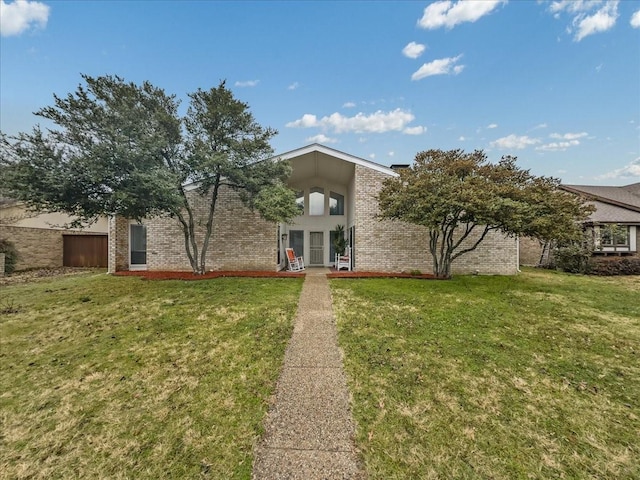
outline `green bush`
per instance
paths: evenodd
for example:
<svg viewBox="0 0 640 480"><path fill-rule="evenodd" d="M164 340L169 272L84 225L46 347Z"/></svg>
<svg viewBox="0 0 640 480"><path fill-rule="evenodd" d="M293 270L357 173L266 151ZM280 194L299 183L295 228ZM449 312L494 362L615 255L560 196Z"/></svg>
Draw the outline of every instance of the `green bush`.
<svg viewBox="0 0 640 480"><path fill-rule="evenodd" d="M593 259L591 263L591 274L604 276L623 275L640 275L640 258L636 257L606 257Z"/></svg>
<svg viewBox="0 0 640 480"><path fill-rule="evenodd" d="M569 273L580 273L585 274L590 272L591 268L591 259L592 251L590 248L577 244L558 247L553 252L554 261L556 268Z"/></svg>
<svg viewBox="0 0 640 480"><path fill-rule="evenodd" d="M14 272L17 261L19 256L18 252L13 243L6 239L0 239L0 253L5 253L5 274L10 274Z"/></svg>

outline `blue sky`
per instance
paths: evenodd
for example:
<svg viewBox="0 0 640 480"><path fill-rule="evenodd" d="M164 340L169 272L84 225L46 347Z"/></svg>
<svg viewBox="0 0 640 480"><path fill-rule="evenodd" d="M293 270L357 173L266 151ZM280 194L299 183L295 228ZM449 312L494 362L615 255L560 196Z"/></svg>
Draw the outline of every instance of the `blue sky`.
<svg viewBox="0 0 640 480"><path fill-rule="evenodd" d="M183 99L198 88L209 89L225 79L237 98L248 103L257 121L280 131L271 143L278 154L315 142L383 164L410 163L417 152L431 148L484 150L493 161L509 153L534 174L560 177L565 183L622 185L640 181L640 1L575 0L567 1L361 1L285 2L143 1L0 1L0 129L12 135L42 121L31 113L52 103L53 94L64 95L75 90L83 73L94 76L113 74L135 82L148 81Z"/></svg>

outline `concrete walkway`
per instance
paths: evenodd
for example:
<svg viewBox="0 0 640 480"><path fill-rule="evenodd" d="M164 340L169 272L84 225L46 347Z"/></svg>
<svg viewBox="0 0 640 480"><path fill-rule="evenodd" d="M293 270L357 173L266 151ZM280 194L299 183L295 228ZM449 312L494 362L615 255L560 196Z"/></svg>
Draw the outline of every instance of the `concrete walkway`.
<svg viewBox="0 0 640 480"><path fill-rule="evenodd" d="M336 329L326 269L309 269L307 273L300 298L293 333L285 355L284 367L277 385L275 400L267 417L265 436L256 447L253 474L253 480L300 479L308 480L325 479L364 479L364 475L359 467L357 454L353 443L354 425L351 415L348 392L342 362L342 353L338 346Z"/></svg>

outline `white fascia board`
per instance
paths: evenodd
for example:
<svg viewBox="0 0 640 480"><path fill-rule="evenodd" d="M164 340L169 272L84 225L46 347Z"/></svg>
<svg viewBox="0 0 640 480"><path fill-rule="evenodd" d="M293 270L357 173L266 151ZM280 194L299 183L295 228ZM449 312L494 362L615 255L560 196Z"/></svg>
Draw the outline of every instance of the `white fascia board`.
<svg viewBox="0 0 640 480"><path fill-rule="evenodd" d="M289 160L309 153L318 152L337 158L341 160L368 168L393 177L399 177L398 173L392 169L383 165L373 162L315 143L310 145L286 152L269 158L263 161ZM191 191L197 188L199 182L186 182L183 186L186 191Z"/></svg>
<svg viewBox="0 0 640 480"><path fill-rule="evenodd" d="M272 157L272 160L276 160L280 159L287 160L295 158L309 153L318 152L337 158L344 161L365 167L388 175L397 177L399 174L390 168L383 165L360 158L316 143Z"/></svg>

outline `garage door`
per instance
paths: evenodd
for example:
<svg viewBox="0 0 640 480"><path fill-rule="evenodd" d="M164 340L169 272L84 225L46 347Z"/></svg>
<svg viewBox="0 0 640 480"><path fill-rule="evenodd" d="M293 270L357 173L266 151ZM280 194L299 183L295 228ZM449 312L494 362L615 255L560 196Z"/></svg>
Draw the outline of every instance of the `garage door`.
<svg viewBox="0 0 640 480"><path fill-rule="evenodd" d="M107 267L108 261L108 239L107 235L63 235L63 265L70 267Z"/></svg>

